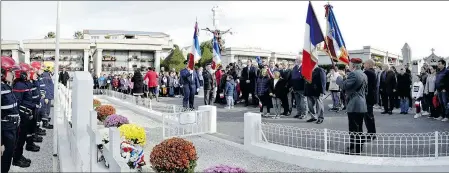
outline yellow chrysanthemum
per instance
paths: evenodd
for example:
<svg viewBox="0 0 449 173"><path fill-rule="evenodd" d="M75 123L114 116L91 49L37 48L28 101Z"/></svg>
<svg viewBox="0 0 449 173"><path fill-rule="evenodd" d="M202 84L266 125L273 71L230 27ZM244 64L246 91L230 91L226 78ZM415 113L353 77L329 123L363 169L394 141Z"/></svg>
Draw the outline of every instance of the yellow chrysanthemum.
<svg viewBox="0 0 449 173"><path fill-rule="evenodd" d="M144 128L138 125L134 124L124 124L119 127L119 128L121 136L125 138L127 140L132 141L136 144L143 146L145 145L146 141L146 133Z"/></svg>

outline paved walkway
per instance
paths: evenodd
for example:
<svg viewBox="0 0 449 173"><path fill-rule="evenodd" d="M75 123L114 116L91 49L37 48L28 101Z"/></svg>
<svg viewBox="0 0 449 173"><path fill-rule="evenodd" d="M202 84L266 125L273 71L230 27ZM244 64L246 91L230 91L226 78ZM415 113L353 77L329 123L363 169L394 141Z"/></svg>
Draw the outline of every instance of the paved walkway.
<svg viewBox="0 0 449 173"><path fill-rule="evenodd" d="M24 156L27 158L31 159L32 162L30 167L26 168L22 168L15 166L11 166L11 168L10 172L59 172L59 168L57 166L54 170L53 167L54 163L57 163L54 165L58 165L58 159L59 158L51 156L53 155L53 130L46 129L46 136L43 136L43 142L41 143L35 143L40 147L40 151L38 152L34 152L26 151L24 148ZM53 109L52 107L51 114L53 114Z"/></svg>
<svg viewBox="0 0 449 173"><path fill-rule="evenodd" d="M206 168L220 164L225 164L242 167L248 171L246 172L301 172L320 171L318 170L312 170L289 164L255 156L242 149L242 145L219 139L215 139L206 135L202 135L198 136L194 136L186 137L189 141L193 142L196 148L199 157L198 164L195 171L200 172ZM141 115L121 105L115 105L104 99L99 100L104 104L110 104L116 107L117 113L127 117L131 123L135 123L145 127L147 134L147 144L145 147L145 160L148 165L144 167L143 171L148 173L152 171L149 165L149 158L152 148L162 140L162 129L161 124L152 120L148 117L144 115Z"/></svg>

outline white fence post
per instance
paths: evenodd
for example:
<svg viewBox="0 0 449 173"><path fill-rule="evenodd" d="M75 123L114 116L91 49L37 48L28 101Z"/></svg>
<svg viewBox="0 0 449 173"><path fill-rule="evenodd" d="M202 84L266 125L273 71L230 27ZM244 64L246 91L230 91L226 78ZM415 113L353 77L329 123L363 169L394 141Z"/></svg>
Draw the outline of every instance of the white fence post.
<svg viewBox="0 0 449 173"><path fill-rule="evenodd" d="M131 172L131 170L127 164L126 163L125 159L122 158L120 154L120 147L121 141L120 132L117 127L113 127L109 128L109 147L105 149L107 153L108 153L105 159L108 161L109 165L109 171L112 172ZM111 157L107 157L107 156L109 156Z"/></svg>
<svg viewBox="0 0 449 173"><path fill-rule="evenodd" d="M93 110L91 111L90 112L90 122L88 126L87 127L87 131L90 137L89 150L90 148L90 172L97 172L97 170L94 170L94 164L97 164L98 157L98 138L100 138L99 134L96 132L98 132L97 121L97 112Z"/></svg>
<svg viewBox="0 0 449 173"><path fill-rule="evenodd" d="M262 138L261 129L259 128L261 123L261 117L259 113L256 113L248 112L244 114L244 144L245 148L247 147L251 147L252 144L260 142Z"/></svg>
<svg viewBox="0 0 449 173"><path fill-rule="evenodd" d="M216 106L207 105L203 105L198 107L198 110L202 111L206 111L207 113L207 115L205 117L204 114L202 120L206 119L208 121L204 121L207 122L208 129L208 133L216 133L217 131L217 111Z"/></svg>
<svg viewBox="0 0 449 173"><path fill-rule="evenodd" d="M440 149L438 147L439 143L439 139L438 135L439 137L439 132L437 131L435 131L435 136L434 134L435 138L435 158L438 158L439 157L439 153L438 149Z"/></svg>
<svg viewBox="0 0 449 173"><path fill-rule="evenodd" d="M91 87L93 84L92 78L89 72L77 71L73 77L74 81L72 86L73 90L69 97L74 97L68 100L72 100L72 106L73 104L71 115L72 113L72 124L75 136L75 140L77 144L75 149L78 153L75 152L77 158L82 166L83 173L84 172L88 171L90 167L89 163L90 157L88 153L90 152L88 147L80 147L89 143L88 133L87 132L86 127L89 123L90 119L85 116L90 115L90 111L92 107L93 103L93 88Z"/></svg>
<svg viewBox="0 0 449 173"><path fill-rule="evenodd" d="M326 127L324 130L324 152L327 153L328 153L328 130Z"/></svg>

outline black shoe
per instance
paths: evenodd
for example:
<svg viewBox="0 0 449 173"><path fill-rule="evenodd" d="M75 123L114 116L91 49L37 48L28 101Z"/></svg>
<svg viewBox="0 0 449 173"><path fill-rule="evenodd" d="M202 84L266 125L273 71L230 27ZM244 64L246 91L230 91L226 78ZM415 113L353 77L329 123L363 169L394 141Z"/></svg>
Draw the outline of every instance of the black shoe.
<svg viewBox="0 0 449 173"><path fill-rule="evenodd" d="M31 159L25 158L22 154L22 157L21 155L19 159L23 160L29 163L31 163Z"/></svg>
<svg viewBox="0 0 449 173"><path fill-rule="evenodd" d="M298 115L295 115L294 118L300 118L302 116Z"/></svg>
<svg viewBox="0 0 449 173"><path fill-rule="evenodd" d="M388 111L385 111L381 112L381 114L385 114L390 113Z"/></svg>
<svg viewBox="0 0 449 173"><path fill-rule="evenodd" d="M374 135L372 136L366 136L366 141L367 143L373 141L377 139L378 138Z"/></svg>
<svg viewBox="0 0 449 173"><path fill-rule="evenodd" d="M39 152L40 151L40 147L34 144L27 144L25 148L26 148L27 151L35 152Z"/></svg>
<svg viewBox="0 0 449 173"><path fill-rule="evenodd" d="M53 129L53 125L52 125L48 123L42 127L45 127L43 128L49 129Z"/></svg>
<svg viewBox="0 0 449 173"><path fill-rule="evenodd" d="M23 168L31 167L30 166L31 163L25 161L27 160L19 159L14 159L12 163L13 166L17 166Z"/></svg>
<svg viewBox="0 0 449 173"><path fill-rule="evenodd" d="M38 128L36 131L36 134L41 136L45 136L46 135L46 131L42 129Z"/></svg>
<svg viewBox="0 0 449 173"><path fill-rule="evenodd" d="M305 122L313 122L318 120L314 118L311 118Z"/></svg>
<svg viewBox="0 0 449 173"><path fill-rule="evenodd" d="M30 139L32 142L36 142L40 143L44 140L43 139L41 136L33 135L34 136L30 137Z"/></svg>
<svg viewBox="0 0 449 173"><path fill-rule="evenodd" d="M389 111L388 114L391 115L393 114L392 111Z"/></svg>
<svg viewBox="0 0 449 173"><path fill-rule="evenodd" d="M318 119L316 122L316 124L320 124L323 123L324 119Z"/></svg>
<svg viewBox="0 0 449 173"><path fill-rule="evenodd" d="M357 151L356 149L352 148L352 149L349 147L347 147L345 151L345 154L348 155L360 155L361 151Z"/></svg>

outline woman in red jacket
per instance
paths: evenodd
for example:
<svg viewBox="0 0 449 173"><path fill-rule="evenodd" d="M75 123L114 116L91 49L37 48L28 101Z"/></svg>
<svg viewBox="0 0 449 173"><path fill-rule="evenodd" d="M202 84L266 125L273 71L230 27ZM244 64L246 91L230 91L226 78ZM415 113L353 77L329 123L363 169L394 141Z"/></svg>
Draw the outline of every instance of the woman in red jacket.
<svg viewBox="0 0 449 173"><path fill-rule="evenodd" d="M148 72L146 74L144 78L144 81L148 81L148 87L150 92L155 96L157 101L158 101L158 90L157 92L158 86L158 75L155 71L154 67L150 67ZM150 98L152 98L151 95Z"/></svg>

